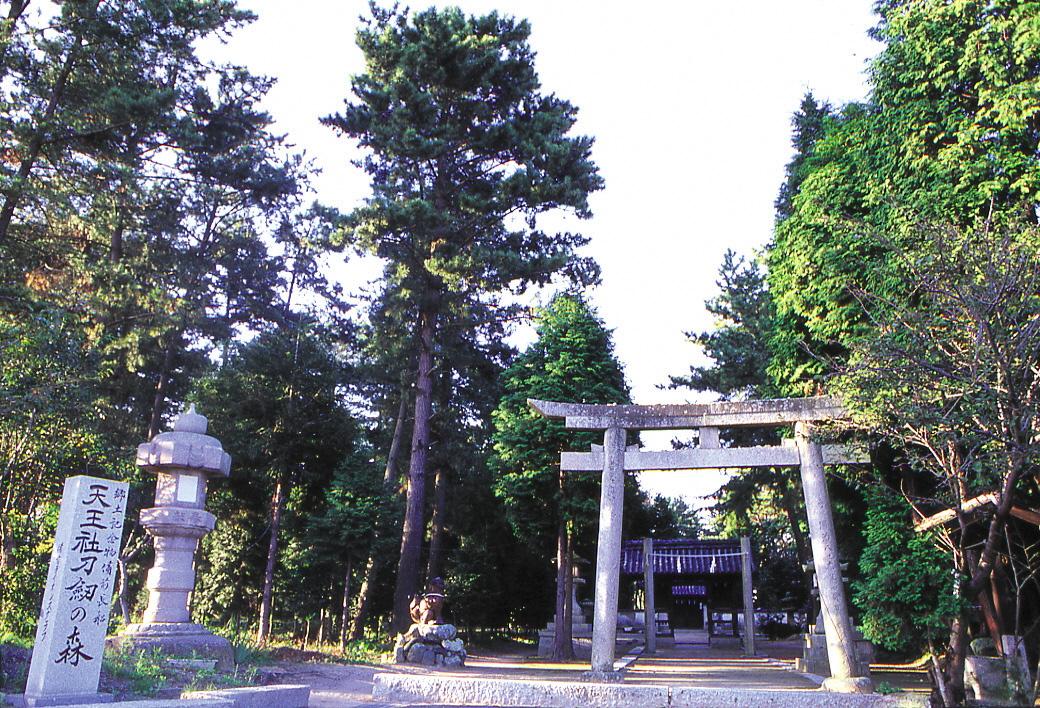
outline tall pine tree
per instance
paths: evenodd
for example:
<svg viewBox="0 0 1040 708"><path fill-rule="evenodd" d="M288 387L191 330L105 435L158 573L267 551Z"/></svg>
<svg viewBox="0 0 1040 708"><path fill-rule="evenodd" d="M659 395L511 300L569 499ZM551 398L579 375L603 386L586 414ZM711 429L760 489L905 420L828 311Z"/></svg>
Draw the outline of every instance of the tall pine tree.
<svg viewBox="0 0 1040 708"><path fill-rule="evenodd" d="M431 433L435 372L446 367L445 333L460 320L481 326L506 320L517 313L502 303L502 295L523 292L528 286L548 283L557 274L585 284L598 277L593 263L574 254L587 240L579 234L542 231L538 215L563 208L582 218L590 215L586 196L603 185L590 156L592 139L569 136L577 110L568 102L540 91L527 23L493 13L469 18L456 8L427 10L413 15L404 10L373 7L371 16L356 36L366 60L366 71L352 80L354 100L348 100L343 112L325 119L326 124L357 141L369 152L362 164L371 177L372 195L351 217L349 239L354 246L385 259L387 285L404 304L417 354L410 378L414 383L414 412L406 507L394 600L394 625L399 630L408 623L407 604L418 583L425 489Z"/></svg>

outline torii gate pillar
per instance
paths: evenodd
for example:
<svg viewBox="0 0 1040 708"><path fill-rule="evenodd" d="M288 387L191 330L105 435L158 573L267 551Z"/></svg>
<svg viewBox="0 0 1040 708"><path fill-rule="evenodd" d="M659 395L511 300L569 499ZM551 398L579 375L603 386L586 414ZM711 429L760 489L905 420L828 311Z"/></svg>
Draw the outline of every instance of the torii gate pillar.
<svg viewBox="0 0 1040 708"><path fill-rule="evenodd" d="M811 440L811 424L802 421L795 424L795 439L800 458L800 469L810 534L813 560L816 570L831 676L824 681L823 689L836 692L869 693L874 689L870 678L856 676L853 634L842 581L832 510L826 485L822 445Z"/></svg>
<svg viewBox="0 0 1040 708"><path fill-rule="evenodd" d="M595 590L594 621L591 654L592 678L613 678L622 535L622 524L624 489L624 465L626 430L618 427L610 427L605 430L604 446Z"/></svg>

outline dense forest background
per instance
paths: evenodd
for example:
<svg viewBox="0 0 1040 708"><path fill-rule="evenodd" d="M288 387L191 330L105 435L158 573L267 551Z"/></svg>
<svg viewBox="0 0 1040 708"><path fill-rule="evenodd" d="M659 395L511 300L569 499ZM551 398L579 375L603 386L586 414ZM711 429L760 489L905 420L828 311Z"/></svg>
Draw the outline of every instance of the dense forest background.
<svg viewBox="0 0 1040 708"><path fill-rule="evenodd" d="M586 297L600 277L581 233L553 230L553 213L589 218L589 195L603 188L591 137L572 134L577 107L540 89L526 22L506 15L467 16L458 10L372 9L355 36L367 62L338 113L320 117L328 129L361 146L372 190L362 206L345 214L313 201L310 167L272 127L262 105L271 80L199 57L198 42L227 35L253 18L230 2L57 2L52 17L31 12L27 0L0 2L0 443L0 630L27 637L33 632L63 479L78 472L129 480L133 489L121 567L119 626L139 613L150 548L135 515L151 501L153 481L132 466L134 446L161 431L188 401L195 401L234 460L232 478L213 487L209 504L220 523L202 545L193 608L198 620L229 631L347 641L402 626L408 599L429 576L446 577L454 619L464 628L531 630L552 617L557 585L575 555L593 560L597 479L559 475L556 454L591 442L532 415L526 397L624 403L630 395L607 328ZM1009 0L878 0L869 99L839 107L808 94L793 115L793 155L777 197L775 230L760 254L726 254L710 310L716 329L687 335L711 363L672 376L672 386L732 399L835 393L847 403L852 420L825 435L870 442L873 465L836 471L830 479L854 606L867 637L902 656L932 652L938 689L953 701L963 694L961 666L973 636L1022 635L1035 662L1038 624L1037 548L1036 401L1040 385L1040 232L1040 5ZM805 608L812 582L801 569L810 558L799 479L790 469L737 473L720 489L708 519L676 502L627 489L625 535L751 534L759 560L757 605L765 609ZM383 273L359 307L328 277L330 259L377 256ZM518 353L507 338L521 322L534 322L537 340ZM524 306L534 292L549 294L542 309Z"/></svg>

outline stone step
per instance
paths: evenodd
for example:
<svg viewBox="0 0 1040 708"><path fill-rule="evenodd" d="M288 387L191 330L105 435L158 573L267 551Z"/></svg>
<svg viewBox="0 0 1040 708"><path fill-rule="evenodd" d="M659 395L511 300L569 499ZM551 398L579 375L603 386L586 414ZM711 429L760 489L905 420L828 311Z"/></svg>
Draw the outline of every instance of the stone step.
<svg viewBox="0 0 1040 708"><path fill-rule="evenodd" d="M909 706L926 708L927 696L893 696L834 693L818 690L754 690L630 684L448 677L379 673L374 675L373 700L387 703L419 702L433 704L507 706L556 706L562 708L619 707L646 708L658 706L693 707L739 706L743 708L858 708Z"/></svg>

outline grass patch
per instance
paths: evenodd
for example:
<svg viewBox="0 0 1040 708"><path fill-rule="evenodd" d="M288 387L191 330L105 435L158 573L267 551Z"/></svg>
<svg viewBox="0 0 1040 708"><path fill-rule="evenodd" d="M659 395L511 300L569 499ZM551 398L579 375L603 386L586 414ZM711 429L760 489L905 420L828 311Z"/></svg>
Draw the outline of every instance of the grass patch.
<svg viewBox="0 0 1040 708"><path fill-rule="evenodd" d="M391 651L392 645L389 641L364 638L362 639L348 641L339 654L338 659L346 663L359 663L372 664L383 663L387 654Z"/></svg>
<svg viewBox="0 0 1040 708"><path fill-rule="evenodd" d="M886 681L880 681L875 687L875 692L879 694L886 695L897 693L899 692L899 689L893 686Z"/></svg>
<svg viewBox="0 0 1040 708"><path fill-rule="evenodd" d="M214 629L214 633L227 639L232 645L236 666L259 666L273 664L275 659L268 645L261 645L254 640L252 633L241 632L230 625Z"/></svg>
<svg viewBox="0 0 1040 708"><path fill-rule="evenodd" d="M106 652L103 663L103 670L109 677L127 681L131 690L135 694L145 696L154 696L161 688L165 687L169 679L168 669L163 665L164 655L159 650L145 651L116 651Z"/></svg>
<svg viewBox="0 0 1040 708"><path fill-rule="evenodd" d="M0 631L0 645L11 645L26 649L32 649L34 641L29 638L20 636L7 631Z"/></svg>
<svg viewBox="0 0 1040 708"><path fill-rule="evenodd" d="M507 650L523 650L536 648L538 642L537 633L494 631L473 632L464 636L460 634L460 638L464 640L468 648L479 648L492 651Z"/></svg>
<svg viewBox="0 0 1040 708"><path fill-rule="evenodd" d="M232 673L223 673L206 669L195 671L191 679L184 687L184 691L218 690L256 685L258 672L255 666L237 666Z"/></svg>
<svg viewBox="0 0 1040 708"><path fill-rule="evenodd" d="M260 645L251 639L239 638L238 640L232 639L231 640L236 666L254 666L267 665L273 663L274 659L271 651L268 647Z"/></svg>

